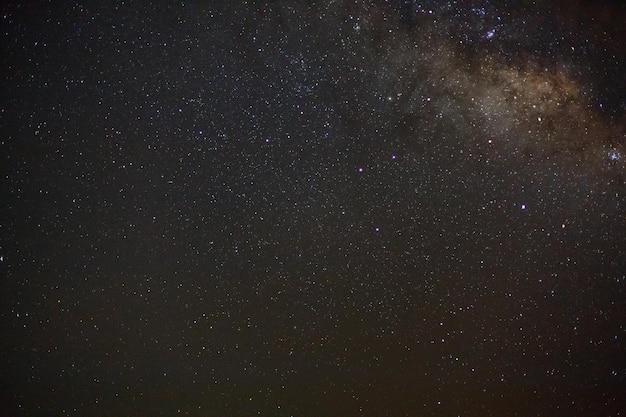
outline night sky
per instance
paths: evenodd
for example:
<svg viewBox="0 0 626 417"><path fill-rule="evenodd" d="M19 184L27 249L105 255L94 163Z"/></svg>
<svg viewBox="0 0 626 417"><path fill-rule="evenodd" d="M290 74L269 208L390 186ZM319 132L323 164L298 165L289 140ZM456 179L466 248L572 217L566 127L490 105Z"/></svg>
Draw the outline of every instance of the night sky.
<svg viewBox="0 0 626 417"><path fill-rule="evenodd" d="M142 2L122 1L4 2L0 9L2 75L0 88L0 416L112 416L133 415L246 416L626 416L626 4L614 1L415 1L271 1Z"/></svg>

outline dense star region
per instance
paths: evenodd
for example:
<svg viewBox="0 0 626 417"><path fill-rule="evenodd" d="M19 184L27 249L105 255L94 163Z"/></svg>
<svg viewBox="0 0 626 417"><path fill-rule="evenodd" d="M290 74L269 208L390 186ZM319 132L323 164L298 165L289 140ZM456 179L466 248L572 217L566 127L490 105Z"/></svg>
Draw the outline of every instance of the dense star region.
<svg viewBox="0 0 626 417"><path fill-rule="evenodd" d="M626 8L615 1L259 1L220 2L6 2L0 7L2 71L0 113L0 416L109 416L132 415L245 416L617 416L626 414Z"/></svg>

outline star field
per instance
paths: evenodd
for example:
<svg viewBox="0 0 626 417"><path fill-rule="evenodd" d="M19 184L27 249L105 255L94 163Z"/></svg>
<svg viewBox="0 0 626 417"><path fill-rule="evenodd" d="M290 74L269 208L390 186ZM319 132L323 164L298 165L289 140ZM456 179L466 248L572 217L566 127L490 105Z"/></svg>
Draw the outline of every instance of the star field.
<svg viewBox="0 0 626 417"><path fill-rule="evenodd" d="M0 329L0 415L378 416L617 416L626 413L626 34L626 8L620 2L368 1L329 0L306 2L182 2L147 5L129 1L8 4L0 6L3 66L0 109Z"/></svg>

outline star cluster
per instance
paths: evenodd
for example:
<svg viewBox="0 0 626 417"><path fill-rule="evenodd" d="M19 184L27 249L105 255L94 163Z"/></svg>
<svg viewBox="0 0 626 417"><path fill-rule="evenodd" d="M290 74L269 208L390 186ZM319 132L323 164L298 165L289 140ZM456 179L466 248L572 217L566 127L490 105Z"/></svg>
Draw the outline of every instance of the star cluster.
<svg viewBox="0 0 626 417"><path fill-rule="evenodd" d="M148 6L128 1L8 4L1 6L3 71L0 113L1 195L0 227L2 415L192 415L379 416L620 415L626 411L626 221L626 57L625 8L617 2L557 2L363 1L331 0L315 2L181 2Z"/></svg>

